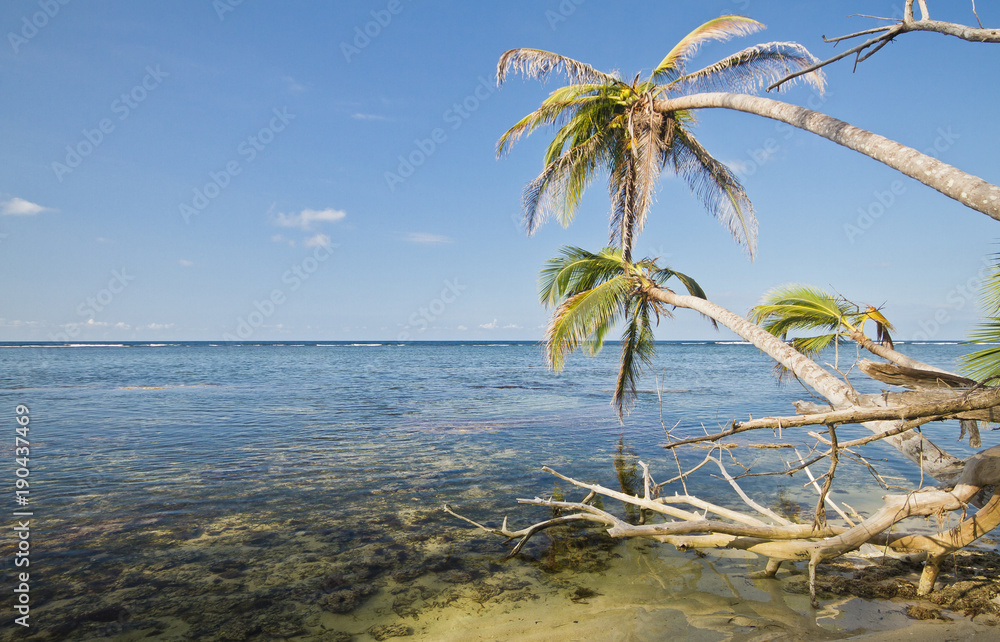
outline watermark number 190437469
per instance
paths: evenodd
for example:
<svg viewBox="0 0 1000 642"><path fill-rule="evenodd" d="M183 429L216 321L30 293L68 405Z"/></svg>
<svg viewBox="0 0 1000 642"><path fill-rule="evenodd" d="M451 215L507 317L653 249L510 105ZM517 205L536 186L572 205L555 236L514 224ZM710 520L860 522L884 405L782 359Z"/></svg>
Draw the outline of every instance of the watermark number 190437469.
<svg viewBox="0 0 1000 642"><path fill-rule="evenodd" d="M15 479L14 483L15 489L16 508L13 513L15 521L13 528L16 535L17 546L14 555L14 562L17 586L13 591L15 598L14 609L18 616L13 621L20 626L29 627L30 607L30 576L27 569L30 565L30 530L33 511L29 509L30 483L30 441L28 437L30 429L30 410L25 404L18 404L15 409Z"/></svg>

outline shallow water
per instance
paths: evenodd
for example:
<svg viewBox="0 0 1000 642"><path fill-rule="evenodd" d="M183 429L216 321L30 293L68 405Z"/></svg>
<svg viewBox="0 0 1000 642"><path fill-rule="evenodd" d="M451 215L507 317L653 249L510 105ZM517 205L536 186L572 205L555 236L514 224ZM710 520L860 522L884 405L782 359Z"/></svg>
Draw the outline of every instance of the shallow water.
<svg viewBox="0 0 1000 642"><path fill-rule="evenodd" d="M16 404L30 407L31 630L13 625L13 600L2 603L2 636L59 639L267 639L366 640L407 633L426 639L657 639L683 630L685 639L724 639L782 632L816 638L840 637L859 628L858 605L827 604L819 614L781 582L749 579L761 562L732 554L696 555L649 543L613 542L594 529L542 533L511 561L502 541L442 512L445 502L470 518L496 526L509 513L513 526L546 517L542 509L516 506L515 498L564 492L568 498L583 494L539 470L544 463L568 475L618 488L613 461L619 438L663 480L677 466L663 449L665 425L676 438L718 429L733 417L791 414L790 401L807 396L797 384L776 385L768 360L750 345L663 344L631 418L621 427L609 404L618 354L614 345L596 358L574 357L562 376L549 373L535 344L219 345L0 347L0 403L9 428L1 450L12 463ZM785 498L784 510L810 517L814 496L802 492L802 476L751 479L745 486L762 499ZM863 469L846 465L837 474L839 498L864 511L883 495ZM691 483L691 492L725 505L742 506L706 467ZM951 369L962 345L913 345L903 350L930 363ZM925 431L957 456L968 454L952 421ZM774 462L775 452L743 449L741 459L758 467ZM908 464L880 461L880 471L918 481ZM684 454L687 466L704 457L704 450ZM802 436L786 433L782 440L800 444ZM658 378L663 389L662 410L655 392ZM995 444L994 434L984 432L984 447ZM16 465L9 463L7 476L13 486ZM6 551L16 543L8 530Z"/></svg>

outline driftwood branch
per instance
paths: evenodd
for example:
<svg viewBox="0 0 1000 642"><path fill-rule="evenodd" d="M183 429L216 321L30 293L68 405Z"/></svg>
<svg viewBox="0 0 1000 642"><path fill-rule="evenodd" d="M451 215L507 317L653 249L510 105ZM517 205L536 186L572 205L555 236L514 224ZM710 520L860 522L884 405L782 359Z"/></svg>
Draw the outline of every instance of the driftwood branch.
<svg viewBox="0 0 1000 642"><path fill-rule="evenodd" d="M1000 445L970 456L954 487L948 490L935 489L883 497L883 505L868 518L847 528L817 524L793 524L781 518L775 523L766 523L753 516L721 508L692 497L676 496L670 499L718 513L722 519L709 519L700 514L667 506L667 498L650 499L648 494L642 497L626 494L595 484L579 481L546 467L545 471L576 486L597 494L669 517L681 517L657 523L634 525L588 503L559 501L552 499L519 499L518 503L576 512L572 514L545 520L519 530L509 529L505 518L501 528L490 528L458 514L446 505L444 511L482 530L510 539L521 538L510 554L517 555L531 536L547 528L583 521L603 525L610 536L618 538L644 537L673 544L679 548L720 547L749 551L768 558L767 572L773 574L782 560L808 561L811 593L815 604L815 566L826 560L855 551L868 543L901 549L927 550L929 557L918 591L923 595L932 589L942 560L947 554L971 543L1000 524L1000 490L996 490L991 500L971 517L965 516L970 500L985 487L1000 488ZM963 511L964 520L956 527L933 535L885 534L906 518L941 514L948 511ZM747 500L744 493L730 476L730 484ZM835 465L826 476L826 486L832 481ZM830 442L837 444L835 431L830 429ZM821 500L825 502L825 493L821 492Z"/></svg>
<svg viewBox="0 0 1000 642"><path fill-rule="evenodd" d="M871 378L887 383L912 389L970 389L977 386L977 381L921 364L916 366L909 363L884 363L874 362L863 358L858 364L858 369Z"/></svg>
<svg viewBox="0 0 1000 642"><path fill-rule="evenodd" d="M912 420L924 418L946 418L970 411L1000 407L1000 389L992 388L973 393L953 395L950 399L917 404L867 408L853 407L821 413L781 417L768 417L741 422L734 422L730 430L703 438L693 438L685 441L692 444L695 440L702 441L712 441L741 432L759 429L776 429L780 424L784 429L812 425L832 425L887 420ZM674 442L673 446L679 445L683 442Z"/></svg>

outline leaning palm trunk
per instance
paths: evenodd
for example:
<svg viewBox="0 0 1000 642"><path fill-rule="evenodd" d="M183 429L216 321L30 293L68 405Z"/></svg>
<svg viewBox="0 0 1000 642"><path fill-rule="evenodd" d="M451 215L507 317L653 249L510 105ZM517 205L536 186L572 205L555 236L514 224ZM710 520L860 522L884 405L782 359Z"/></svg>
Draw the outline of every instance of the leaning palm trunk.
<svg viewBox="0 0 1000 642"><path fill-rule="evenodd" d="M900 366L940 373L951 374L941 369L912 358L893 349L885 345L874 342L861 331L856 328L849 333L852 340L871 353L883 358L890 362Z"/></svg>
<svg viewBox="0 0 1000 642"><path fill-rule="evenodd" d="M778 338L747 319L703 298L687 295L680 295L666 289L649 287L644 292L651 298L664 304L696 311L723 325L770 356L822 396L836 409L849 408L864 403L851 387ZM918 433L910 430L884 439L909 459L920 466L923 472L943 482L953 480L962 470L962 461L946 452ZM889 421L869 421L862 424L867 429L877 435L900 429L901 420Z"/></svg>
<svg viewBox="0 0 1000 642"><path fill-rule="evenodd" d="M971 208L1000 221L1000 187L892 140L853 126L830 116L791 104L752 95L709 92L656 101L655 106L658 111L665 113L706 108L722 108L745 112L777 120L811 132L866 155L923 183Z"/></svg>

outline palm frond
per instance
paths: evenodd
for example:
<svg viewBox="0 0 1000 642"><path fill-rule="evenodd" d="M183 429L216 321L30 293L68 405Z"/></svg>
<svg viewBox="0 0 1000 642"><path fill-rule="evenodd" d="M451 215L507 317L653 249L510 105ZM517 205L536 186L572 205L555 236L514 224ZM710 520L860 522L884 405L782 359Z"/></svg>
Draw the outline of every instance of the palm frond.
<svg viewBox="0 0 1000 642"><path fill-rule="evenodd" d="M538 109L527 115L502 135L497 145L497 157L505 155L522 136L530 135L538 128L549 125L560 126L591 104L607 99L608 94L606 85L592 84L576 84L555 90L541 105Z"/></svg>
<svg viewBox="0 0 1000 642"><path fill-rule="evenodd" d="M589 65L565 56L542 50L527 48L519 48L506 51L499 59L497 67L497 85L501 87L510 73L520 73L528 78L546 79L548 75L554 72L561 73L573 84L586 83L615 83L620 81L616 75L599 71Z"/></svg>
<svg viewBox="0 0 1000 642"><path fill-rule="evenodd" d="M808 358L812 359L830 345L839 336L835 333L830 333L817 336L796 338L791 340L791 346Z"/></svg>
<svg viewBox="0 0 1000 642"><path fill-rule="evenodd" d="M835 330L840 326L841 322L851 311L846 303L817 288L796 284L775 288L765 294L760 304L750 310L749 319L775 336L784 336L795 330L812 330L816 329Z"/></svg>
<svg viewBox="0 0 1000 642"><path fill-rule="evenodd" d="M718 17L703 24L688 34L677 43L653 71L652 77L653 81L670 81L683 74L686 62L694 56L701 45L710 40L725 41L735 37L748 35L765 28L763 24L749 18L739 16L730 15Z"/></svg>
<svg viewBox="0 0 1000 642"><path fill-rule="evenodd" d="M731 170L708 153L688 130L678 126L675 136L676 142L667 153L665 161L671 163L706 209L730 232L736 242L745 247L751 260L755 255L758 226L753 206L742 185Z"/></svg>
<svg viewBox="0 0 1000 642"><path fill-rule="evenodd" d="M631 304L629 312L630 319L623 332L621 343L621 354L619 372L617 378L614 396L612 402L616 409L620 422L629 412L636 397L637 383L645 367L652 364L655 353L655 341L651 325L652 301L644 297L640 297Z"/></svg>
<svg viewBox="0 0 1000 642"><path fill-rule="evenodd" d="M679 77L663 88L682 94L713 91L723 91L737 93L754 93L792 72L800 71L819 62L804 46L793 42L771 42L749 47L702 69ZM796 78L810 84L822 94L825 88L825 77L820 69Z"/></svg>
<svg viewBox="0 0 1000 642"><path fill-rule="evenodd" d="M998 344L990 347L981 349L963 356L960 360L962 373L975 380L982 381L1000 375L1000 316L984 317L982 321L976 325L967 344ZM988 382L992 385L998 385L998 380Z"/></svg>
<svg viewBox="0 0 1000 642"><path fill-rule="evenodd" d="M997 264L990 267L980 286L980 308L984 314L994 316L1000 316L1000 254L993 257Z"/></svg>
<svg viewBox="0 0 1000 642"><path fill-rule="evenodd" d="M691 277L683 273L667 268L658 268L653 271L651 275L653 280L660 285L664 284L670 277L675 277L683 284L690 295L707 300L707 296L702 287Z"/></svg>
<svg viewBox="0 0 1000 642"><path fill-rule="evenodd" d="M564 227L571 222L584 192L604 160L604 149L613 133L606 130L596 130L588 140L578 142L560 156L549 162L540 175L525 186L522 197L522 209L525 228L529 235L534 233L550 214L556 213Z"/></svg>
<svg viewBox="0 0 1000 642"><path fill-rule="evenodd" d="M707 295L701 286L691 277L683 273L667 268L657 268L654 263L651 273L652 280L661 286L671 277L676 277L683 284L690 295L703 299L708 300ZM718 322L708 316L702 315L703 318L710 322L714 329L718 330Z"/></svg>
<svg viewBox="0 0 1000 642"><path fill-rule="evenodd" d="M584 345L592 354L598 352L607 332L625 313L629 296L634 290L634 282L629 276L623 275L607 280L593 288L571 296L558 306L554 313L546 332L547 356L549 367L559 372L565 364L565 355Z"/></svg>
<svg viewBox="0 0 1000 642"><path fill-rule="evenodd" d="M966 344L1000 344L1000 264L991 266L980 288L980 305L984 315L981 321L975 325ZM960 360L962 372L971 378L981 381L1000 375L1000 345L993 345L963 356ZM991 380L989 385L1000 385L1000 380ZM994 258L1000 262L1000 254Z"/></svg>
<svg viewBox="0 0 1000 642"><path fill-rule="evenodd" d="M546 306L553 307L573 295L591 289L604 282L622 274L624 270L620 252L607 247L598 253L593 253L578 247L569 246L560 249L560 255L548 260L539 276L539 299Z"/></svg>

